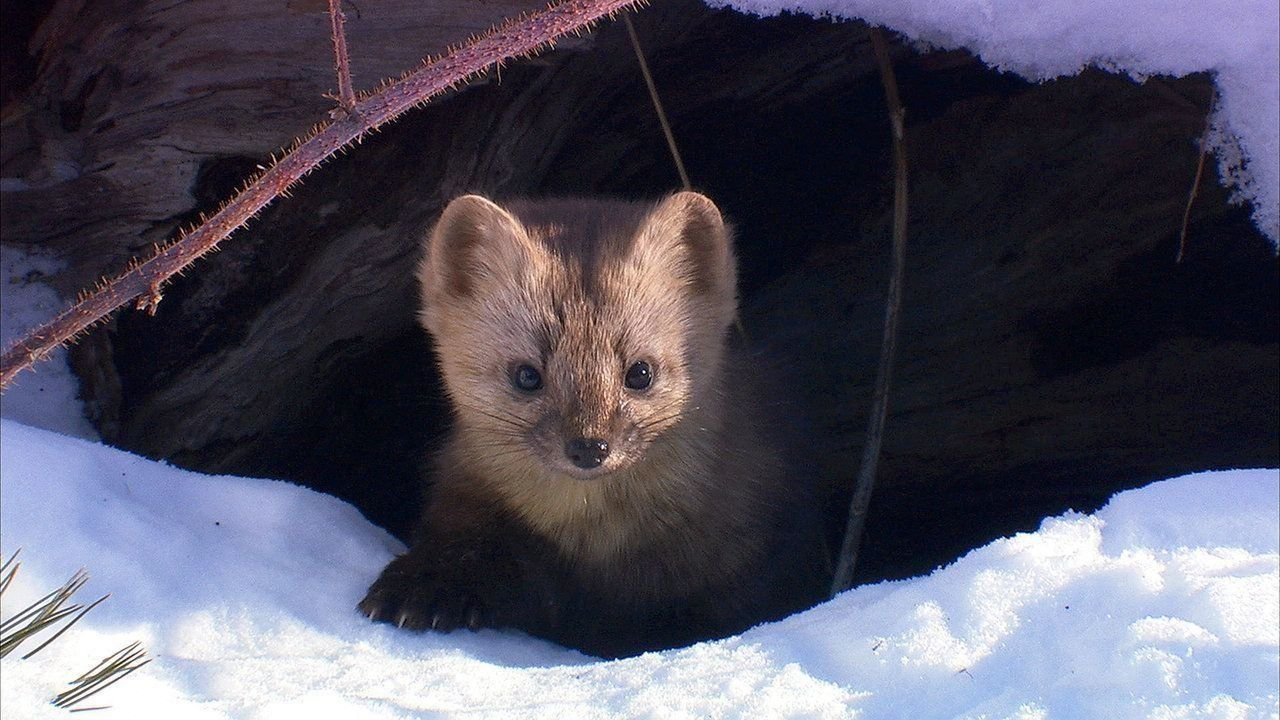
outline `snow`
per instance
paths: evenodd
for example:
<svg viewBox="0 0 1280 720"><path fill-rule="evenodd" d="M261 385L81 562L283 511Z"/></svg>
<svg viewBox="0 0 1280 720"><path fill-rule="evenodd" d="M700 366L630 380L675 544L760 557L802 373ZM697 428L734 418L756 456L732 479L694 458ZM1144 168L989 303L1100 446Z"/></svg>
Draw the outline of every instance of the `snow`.
<svg viewBox="0 0 1280 720"><path fill-rule="evenodd" d="M864 21L894 30L919 43L942 48L967 48L993 68L1015 72L1034 81L1076 74L1088 65L1128 74L1139 80L1155 75L1181 76L1198 72L1212 72L1219 100L1207 134L1208 147L1217 154L1221 179L1235 190L1236 200L1252 202L1255 225L1275 243L1280 241L1280 4L1273 0L1199 0L1193 3L1172 3L1165 0L1048 0L1034 3L1020 0L709 0L709 5L730 7L763 16L788 11Z"/></svg>
<svg viewBox="0 0 1280 720"><path fill-rule="evenodd" d="M22 567L0 610L4 618L85 567L92 577L77 600L111 597L51 646L29 660L15 653L0 661L0 704L8 718L65 718L48 700L102 657L137 640L155 661L93 699L103 718L798 718L1280 718L1280 470L1246 470L1190 475L1119 494L1100 512L1047 518L1038 531L996 541L924 577L857 588L809 611L722 641L605 663L510 631L413 634L365 621L353 608L370 582L401 545L333 497L277 481L199 475L102 446L83 417L63 352L4 391L0 424L0 554L21 550ZM1193 4L1083 0L1022 3L1005 0L731 0L738 9L765 14L791 10L868 20L938 47L968 47L992 66L1041 80L1095 65L1135 76L1212 71L1221 97L1209 136L1225 176L1254 207L1255 222L1277 240L1280 114L1276 0L1207 0ZM0 245L0 341L6 344L63 304L39 279L58 270L57 259Z"/></svg>
<svg viewBox="0 0 1280 720"><path fill-rule="evenodd" d="M699 718L1279 718L1280 703L1280 470L1251 470L1187 476L1119 494L1099 513L1046 519L1039 531L998 541L922 578L857 588L814 609L726 640L606 663L511 631L419 635L368 622L353 609L367 586L401 545L339 500L280 481L199 475L68 435L90 437L65 360L55 357L4 397L0 430L0 555L21 549L22 568L0 607L4 619L85 567L92 577L76 601L111 595L62 638L29 660L15 653L0 661L0 704L9 718L65 718L48 700L100 659L133 641L141 641L154 661L91 700L103 718ZM57 308L56 296L37 280L57 263L5 247L2 333L7 339Z"/></svg>
<svg viewBox="0 0 1280 720"><path fill-rule="evenodd" d="M77 437L97 439L97 434L83 414L81 403L77 398L78 385L67 366L67 350L58 348L44 362L36 364L33 370L20 373L11 387L5 388L0 398L0 414L7 418ZM37 252L25 252L13 246L0 244L0 347L6 348L30 329L49 319L65 307L64 301L42 279L54 274L63 268L62 263L48 254Z"/></svg>
<svg viewBox="0 0 1280 720"><path fill-rule="evenodd" d="M401 545L337 499L279 481L198 475L93 443L4 420L0 426L0 552L22 551L23 566L3 605L5 617L84 567L92 576L80 600L112 595L72 630L32 660L4 659L0 703L17 717L57 717L62 713L46 703L65 683L120 646L141 639L154 662L101 694L102 718L392 718L458 716L488 718L847 718L1260 718L1280 715L1280 470L1199 473L1119 494L1097 515L1069 514L1046 520L1038 531L997 541L926 577L857 588L820 607L726 640L606 663L509 631L415 634L368 622L353 609L365 588Z"/></svg>

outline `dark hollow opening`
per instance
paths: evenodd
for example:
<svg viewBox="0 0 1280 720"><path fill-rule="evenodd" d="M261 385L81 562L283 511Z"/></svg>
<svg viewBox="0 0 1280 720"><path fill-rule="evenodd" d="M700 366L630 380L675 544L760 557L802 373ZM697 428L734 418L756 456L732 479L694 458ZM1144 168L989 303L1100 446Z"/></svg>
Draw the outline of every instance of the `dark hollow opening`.
<svg viewBox="0 0 1280 720"><path fill-rule="evenodd" d="M894 58L909 117L912 217L904 324L882 467L857 580L864 582L925 572L994 537L1034 527L1046 514L1093 510L1119 489L1194 470L1277 465L1277 266L1274 251L1210 177L1193 209L1188 256L1173 263L1210 88L1207 77L1135 82L1098 72L1036 85L991 70L963 52L918 53L898 46ZM103 431L111 442L192 468L289 479L350 500L374 522L405 538L420 504L419 465L448 420L426 336L415 324L411 276L416 242L446 199L469 189L501 195L603 194L652 198L676 188L676 176L624 34L607 26L585 47L556 52L545 64L513 64L502 77L412 114L340 157L170 288L156 318L125 310L111 329L81 345L80 365L108 362L121 383L117 397L89 388ZM826 475L832 531L840 527L862 440L883 315L891 187L887 120L863 25L789 17L761 20L678 2L638 18L694 184L717 200L738 229L743 317L752 338L789 355L819 429L813 455ZM229 156L205 163L192 194L208 208L260 159Z"/></svg>

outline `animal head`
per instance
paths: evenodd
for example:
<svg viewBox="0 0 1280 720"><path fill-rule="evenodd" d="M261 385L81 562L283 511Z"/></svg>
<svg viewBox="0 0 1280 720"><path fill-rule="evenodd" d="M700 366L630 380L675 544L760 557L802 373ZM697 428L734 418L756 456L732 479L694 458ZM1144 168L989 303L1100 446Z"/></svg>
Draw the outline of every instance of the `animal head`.
<svg viewBox="0 0 1280 720"><path fill-rule="evenodd" d="M419 272L422 294L420 320L435 338L446 389L452 400L460 429L473 440L472 454L498 468L531 476L557 475L589 481L633 468L678 424L715 399L726 333L736 313L736 273L730 233L713 201L695 192L680 192L652 205L604 200L569 200L509 203L505 208L475 194L457 198L447 206L430 236Z"/></svg>

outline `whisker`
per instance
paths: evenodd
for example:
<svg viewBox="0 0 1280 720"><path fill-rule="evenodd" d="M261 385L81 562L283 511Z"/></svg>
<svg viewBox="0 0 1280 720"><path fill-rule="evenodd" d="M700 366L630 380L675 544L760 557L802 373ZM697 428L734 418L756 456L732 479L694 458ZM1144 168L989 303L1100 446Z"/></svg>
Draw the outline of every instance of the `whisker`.
<svg viewBox="0 0 1280 720"><path fill-rule="evenodd" d="M467 410L523 431L525 427L525 424L511 418L500 415L486 409L477 406L459 404Z"/></svg>
<svg viewBox="0 0 1280 720"><path fill-rule="evenodd" d="M641 422L636 423L636 427L642 430L645 430L673 419L683 416L683 410L677 410L667 414L655 417L651 417L647 418Z"/></svg>

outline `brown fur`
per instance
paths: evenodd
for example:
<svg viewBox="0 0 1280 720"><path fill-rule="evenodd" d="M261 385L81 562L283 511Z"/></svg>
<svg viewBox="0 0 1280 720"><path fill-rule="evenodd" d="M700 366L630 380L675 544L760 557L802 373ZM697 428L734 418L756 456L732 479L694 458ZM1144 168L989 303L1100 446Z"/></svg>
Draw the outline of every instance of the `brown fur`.
<svg viewBox="0 0 1280 720"><path fill-rule="evenodd" d="M431 499L413 549L390 564L360 605L368 616L415 628L512 626L596 653L616 655L730 633L811 603L820 592L825 558L807 481L769 440L762 409L751 357L728 346L728 332L736 311L736 275L730 233L711 200L685 191L654 205L596 199L511 203L504 209L477 195L458 198L445 209L428 243L419 274L424 299L420 319L435 339L446 390L454 408L454 428L435 464ZM584 469L569 460L564 443L575 438L603 438L611 448L599 467ZM653 367L653 385L641 392L624 387L625 373L639 359ZM511 382L513 368L523 364L538 369L544 384L537 392L521 392Z"/></svg>

